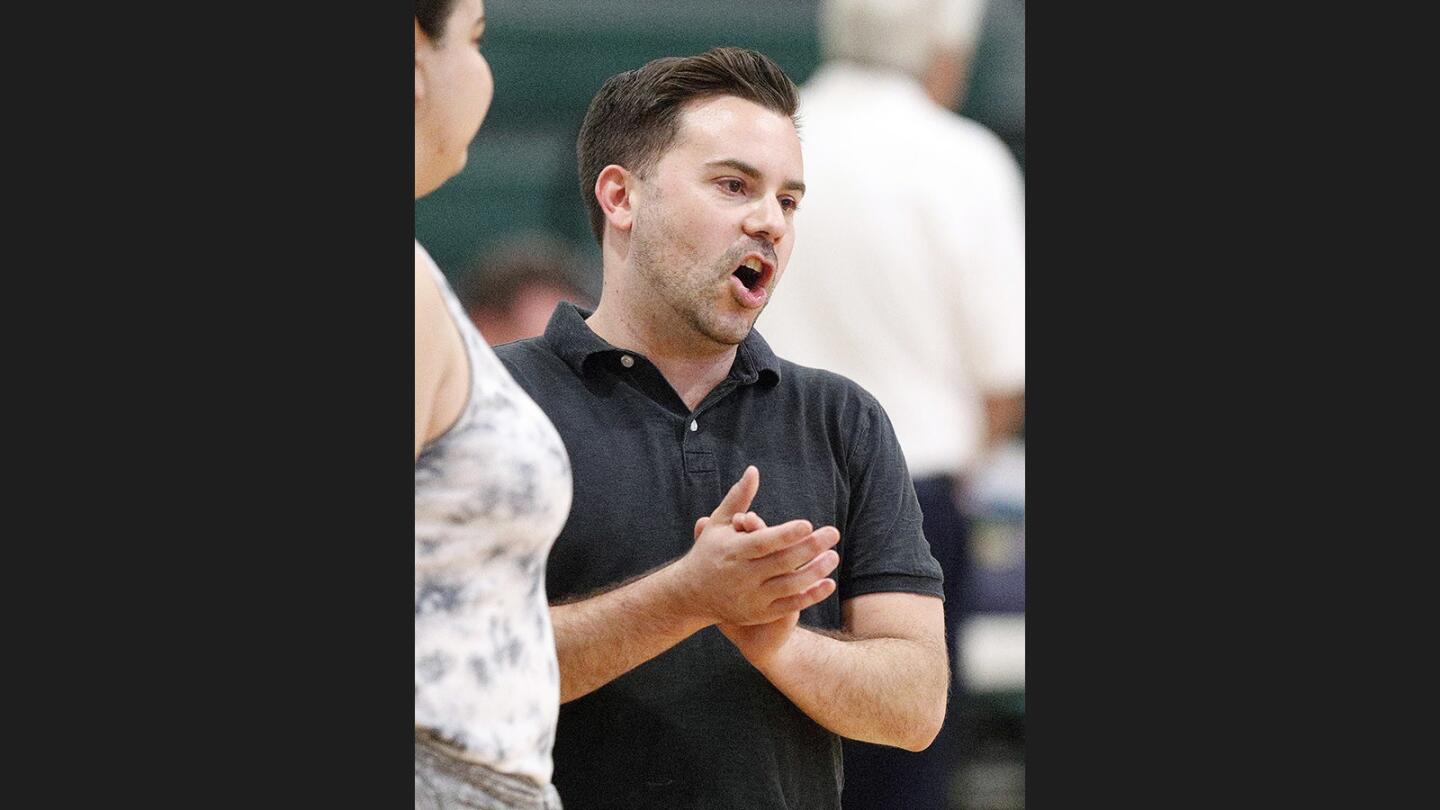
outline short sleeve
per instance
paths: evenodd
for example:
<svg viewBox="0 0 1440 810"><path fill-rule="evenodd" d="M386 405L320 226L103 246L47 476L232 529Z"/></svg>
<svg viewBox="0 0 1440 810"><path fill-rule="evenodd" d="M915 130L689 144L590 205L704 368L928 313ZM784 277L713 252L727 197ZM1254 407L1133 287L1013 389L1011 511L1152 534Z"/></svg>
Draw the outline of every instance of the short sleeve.
<svg viewBox="0 0 1440 810"><path fill-rule="evenodd" d="M941 567L932 554L923 532L921 509L903 456L889 419L874 398L865 393L846 457L846 471L850 486L850 500L845 532L842 536L838 595L843 600L875 592L904 592L943 596Z"/></svg>

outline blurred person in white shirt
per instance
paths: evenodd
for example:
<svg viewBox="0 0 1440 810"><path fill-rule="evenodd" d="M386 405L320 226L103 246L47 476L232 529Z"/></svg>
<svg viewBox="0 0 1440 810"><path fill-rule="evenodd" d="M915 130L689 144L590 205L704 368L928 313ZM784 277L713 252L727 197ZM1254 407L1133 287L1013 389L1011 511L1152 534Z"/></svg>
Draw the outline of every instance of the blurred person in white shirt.
<svg viewBox="0 0 1440 810"><path fill-rule="evenodd" d="M873 393L893 421L924 511L925 534L945 573L947 634L952 656L964 613L963 585L968 575L968 521L956 503L967 475L1022 424L1024 395L1024 180L1010 151L992 131L953 112L963 97L986 0L824 0L820 7L820 36L825 62L802 88L800 108L809 194L797 215L798 240L786 278L786 294L773 299L758 325L776 352L797 362L842 373ZM960 757L952 721L933 745L919 754L846 740L844 804L847 810L904 807L908 810L946 809L948 782Z"/></svg>

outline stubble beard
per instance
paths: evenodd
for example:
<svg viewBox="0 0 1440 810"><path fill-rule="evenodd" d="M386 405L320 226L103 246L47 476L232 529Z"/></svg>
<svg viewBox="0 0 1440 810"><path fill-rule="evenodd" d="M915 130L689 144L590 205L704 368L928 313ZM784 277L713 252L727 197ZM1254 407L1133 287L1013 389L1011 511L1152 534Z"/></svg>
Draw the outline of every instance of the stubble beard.
<svg viewBox="0 0 1440 810"><path fill-rule="evenodd" d="M673 246L684 244L680 234L674 231L667 222L654 222L655 227L634 232L633 260L637 273L650 288L664 314L680 319L690 328L691 335L701 337L722 347L736 346L743 342L753 327L754 318L740 325L720 314L716 301L716 287L722 277L727 277L725 263L731 259L729 252L715 265L700 273L693 263L693 259L673 250ZM738 254L727 268L732 272L738 262ZM674 333L674 328L666 328L665 332Z"/></svg>

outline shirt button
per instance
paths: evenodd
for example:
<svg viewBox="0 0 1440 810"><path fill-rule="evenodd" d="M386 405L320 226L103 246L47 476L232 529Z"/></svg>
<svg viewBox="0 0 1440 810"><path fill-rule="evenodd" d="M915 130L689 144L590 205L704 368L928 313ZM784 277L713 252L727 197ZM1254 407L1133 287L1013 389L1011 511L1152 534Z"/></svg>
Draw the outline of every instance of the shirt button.
<svg viewBox="0 0 1440 810"><path fill-rule="evenodd" d="M629 368L633 367L634 363L634 359L629 355L622 355L620 359L621 364L625 367Z"/></svg>
<svg viewBox="0 0 1440 810"><path fill-rule="evenodd" d="M689 426L689 430L693 432L698 430L698 424L696 420L692 420Z"/></svg>

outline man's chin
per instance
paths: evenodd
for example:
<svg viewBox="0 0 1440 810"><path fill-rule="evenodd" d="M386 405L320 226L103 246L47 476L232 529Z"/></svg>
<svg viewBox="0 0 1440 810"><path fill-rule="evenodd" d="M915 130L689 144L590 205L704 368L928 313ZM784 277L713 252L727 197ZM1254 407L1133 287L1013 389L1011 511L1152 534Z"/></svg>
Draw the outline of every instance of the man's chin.
<svg viewBox="0 0 1440 810"><path fill-rule="evenodd" d="M714 342L728 347L737 346L743 342L753 328L754 322L752 318L747 320L721 324L714 323L710 324L703 330L705 335Z"/></svg>

